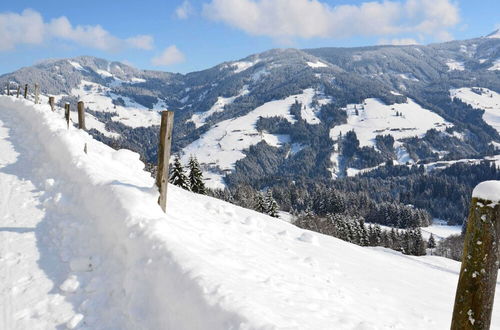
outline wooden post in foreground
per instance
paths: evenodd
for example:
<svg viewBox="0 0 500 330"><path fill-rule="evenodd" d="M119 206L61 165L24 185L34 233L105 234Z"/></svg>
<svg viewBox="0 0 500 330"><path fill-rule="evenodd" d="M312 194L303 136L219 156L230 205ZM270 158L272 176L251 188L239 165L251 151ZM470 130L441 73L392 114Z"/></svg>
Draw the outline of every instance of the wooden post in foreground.
<svg viewBox="0 0 500 330"><path fill-rule="evenodd" d="M39 102L39 85L37 84L35 84L35 92L34 90L35 94L35 104L38 104Z"/></svg>
<svg viewBox="0 0 500 330"><path fill-rule="evenodd" d="M24 98L27 99L28 88L28 84L25 84L24 93Z"/></svg>
<svg viewBox="0 0 500 330"><path fill-rule="evenodd" d="M18 84L17 91L17 96L15 97L19 98L21 86L22 85Z"/></svg>
<svg viewBox="0 0 500 330"><path fill-rule="evenodd" d="M78 123L79 129L86 129L85 126L85 114L84 103L83 101L79 101L77 105L78 113Z"/></svg>
<svg viewBox="0 0 500 330"><path fill-rule="evenodd" d="M161 117L160 135L160 139L158 155L158 167L157 171L156 184L159 188L160 196L158 202L164 212L166 212L167 193L167 189L169 177L169 164L171 147L172 137L172 133L174 118L174 112L170 111L163 111Z"/></svg>
<svg viewBox="0 0 500 330"><path fill-rule="evenodd" d="M7 84L7 95L10 96L11 95L10 90L10 80Z"/></svg>
<svg viewBox="0 0 500 330"><path fill-rule="evenodd" d="M500 202L481 199L473 196L469 214L460 274L455 300L451 330L486 330L490 328L491 318L500 258L499 254L500 234ZM500 185L498 181L482 182L474 191L483 185L495 182Z"/></svg>
<svg viewBox="0 0 500 330"><path fill-rule="evenodd" d="M68 129L69 129L70 115L70 105L69 103L65 103L65 121L66 119Z"/></svg>
<svg viewBox="0 0 500 330"><path fill-rule="evenodd" d="M49 99L49 101L48 102L51 107L51 110L54 111L55 104L55 100L54 96L50 96Z"/></svg>

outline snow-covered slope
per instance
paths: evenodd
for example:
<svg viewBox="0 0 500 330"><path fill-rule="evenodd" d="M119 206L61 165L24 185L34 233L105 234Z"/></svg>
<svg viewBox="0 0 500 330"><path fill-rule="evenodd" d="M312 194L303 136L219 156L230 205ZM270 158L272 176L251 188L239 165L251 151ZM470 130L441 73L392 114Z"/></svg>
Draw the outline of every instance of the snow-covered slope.
<svg viewBox="0 0 500 330"><path fill-rule="evenodd" d="M47 106L34 106L28 102L0 96L0 148L9 152L0 154L0 187L11 185L13 191L0 195L1 210L21 221L17 222L6 216L1 217L0 244L1 286L4 313L0 313L0 324L4 329L64 326L97 329L409 329L444 329L449 327L460 263L437 257L410 257L382 248L363 248L333 238L302 230L288 223L208 197L193 194L170 186L166 216L156 204L157 195L152 178L143 170L137 154L124 150L116 151L94 140L87 133L71 128L67 130L59 111L53 114ZM491 329L500 329L500 314L495 309ZM15 278L22 273L28 276L24 279ZM18 202L19 210L11 209Z"/></svg>
<svg viewBox="0 0 500 330"><path fill-rule="evenodd" d="M392 135L395 140L395 147L398 162L402 164L415 162L410 157L406 150L398 140L405 138L416 136L420 137L424 136L427 131L431 129L442 131L453 125L434 112L424 108L409 98L406 103L388 105L377 99L371 98L366 100L361 104L349 104L345 109L348 116L347 123L333 127L330 131L330 137L336 142L335 149L330 158L333 166L332 171L332 176L336 179L340 163L338 141L341 136L349 131L353 130L356 134L361 146L376 146L375 139L377 135ZM373 168L361 170L357 169L347 169L347 175L351 176L375 169Z"/></svg>
<svg viewBox="0 0 500 330"><path fill-rule="evenodd" d="M243 116L222 121L215 125L198 139L184 148L182 160L185 164L191 155L196 155L201 164L212 167L217 167L224 172L233 170L235 162L245 157L244 150L251 146L263 141L273 146L279 146L289 141L289 136L268 134L264 132L260 135L255 126L260 117L271 117L276 116L285 118L292 123L296 121L290 113L290 106L296 102L302 103L301 116L306 122L313 124L320 121L316 114L318 109L311 104L314 98L320 104L324 104L330 101L318 95L314 89L306 89L300 94L290 96L282 100L271 101L260 106ZM195 114L191 120L198 126L203 124L206 118L216 112L222 111L224 105L234 100L234 98L220 98L209 111L202 114ZM206 182L212 188L223 188L224 184L222 178L223 174L208 170L206 175L211 179ZM240 94L245 93L245 89Z"/></svg>
<svg viewBox="0 0 500 330"><path fill-rule="evenodd" d="M453 125L444 120L442 117L435 113L422 107L409 98L407 103L387 105L377 99L366 99L363 104L354 104L348 105L346 109L348 116L347 123L342 125L335 126L330 133L331 137L336 140L340 134L344 134L351 130L355 131L360 142L360 146L375 146L375 136L380 135L389 134L393 136L395 140L415 136L422 136L430 129L442 130Z"/></svg>
<svg viewBox="0 0 500 330"><path fill-rule="evenodd" d="M486 88L461 88L459 89L453 89L449 92L452 98L457 98L475 108L484 110L483 119L489 125L494 128L500 133L500 94Z"/></svg>

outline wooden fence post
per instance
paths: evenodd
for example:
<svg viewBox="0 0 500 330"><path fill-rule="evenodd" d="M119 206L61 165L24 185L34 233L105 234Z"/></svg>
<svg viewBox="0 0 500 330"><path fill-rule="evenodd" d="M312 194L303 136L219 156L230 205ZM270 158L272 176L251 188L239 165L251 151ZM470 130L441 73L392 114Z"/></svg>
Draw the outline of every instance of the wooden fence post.
<svg viewBox="0 0 500 330"><path fill-rule="evenodd" d="M70 105L69 103L65 103L65 118L67 122L67 126L69 130L70 114Z"/></svg>
<svg viewBox="0 0 500 330"><path fill-rule="evenodd" d="M160 138L158 156L158 167L156 180L156 184L159 188L160 196L158 202L164 212L166 212L167 193L167 189L169 177L169 164L171 147L172 137L172 133L174 118L174 112L170 111L162 111L161 117Z"/></svg>
<svg viewBox="0 0 500 330"><path fill-rule="evenodd" d="M7 95L10 96L11 95L10 90L10 80L7 84Z"/></svg>
<svg viewBox="0 0 500 330"><path fill-rule="evenodd" d="M86 129L85 126L85 114L84 103L83 101L79 101L77 105L78 115L78 123L79 129Z"/></svg>
<svg viewBox="0 0 500 330"><path fill-rule="evenodd" d="M19 98L21 86L22 85L18 84L17 91L17 96L15 97Z"/></svg>
<svg viewBox="0 0 500 330"><path fill-rule="evenodd" d="M500 234L500 202L487 200L473 196L469 214L460 274L456 293L451 330L489 330L500 258L499 254ZM490 182L482 182L475 190L479 188Z"/></svg>
<svg viewBox="0 0 500 330"><path fill-rule="evenodd" d="M24 93L24 98L27 99L28 89L28 84L25 84Z"/></svg>
<svg viewBox="0 0 500 330"><path fill-rule="evenodd" d="M39 85L37 84L35 84L35 92L34 90L35 94L35 104L38 104L39 102Z"/></svg>
<svg viewBox="0 0 500 330"><path fill-rule="evenodd" d="M54 111L55 104L55 100L54 96L50 96L49 99L49 101L48 102L51 107L51 110Z"/></svg>

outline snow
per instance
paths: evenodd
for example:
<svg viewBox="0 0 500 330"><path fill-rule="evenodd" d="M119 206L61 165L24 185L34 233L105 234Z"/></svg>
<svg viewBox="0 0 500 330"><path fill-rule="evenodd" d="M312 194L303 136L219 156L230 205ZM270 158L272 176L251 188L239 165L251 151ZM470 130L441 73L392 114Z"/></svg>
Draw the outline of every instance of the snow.
<svg viewBox="0 0 500 330"><path fill-rule="evenodd" d="M318 95L314 89L311 88L304 90L303 94L297 97L298 102L302 103L301 118L309 124L318 124L322 121L317 117L317 113L320 109L311 105L313 100L317 95L318 104L323 105L329 103L330 99Z"/></svg>
<svg viewBox="0 0 500 330"><path fill-rule="evenodd" d="M422 107L409 98L406 103L387 105L377 99L371 98L365 100L363 104L349 104L346 109L348 116L346 124L336 126L330 131L330 135L333 140L337 140L340 134L344 134L349 131L354 130L360 142L360 146L375 146L375 136L380 135L391 134L395 140L415 136L422 137L428 130L433 128L442 131L453 125L446 121L439 115ZM401 116L396 116L397 112L401 113ZM357 110L359 115L355 115Z"/></svg>
<svg viewBox="0 0 500 330"><path fill-rule="evenodd" d="M421 227L422 234L424 239L428 240L432 232L435 239L443 239L453 235L460 235L462 230L462 226L453 226L447 225L438 221L434 221L434 223L427 227Z"/></svg>
<svg viewBox="0 0 500 330"><path fill-rule="evenodd" d="M235 67L234 73L239 73L248 69L258 63L260 61L255 61L251 62L247 61L238 61L240 62L235 62L231 63L231 66Z"/></svg>
<svg viewBox="0 0 500 330"><path fill-rule="evenodd" d="M497 29L497 30L488 35L487 38L500 38L500 29Z"/></svg>
<svg viewBox="0 0 500 330"><path fill-rule="evenodd" d="M68 63L73 66L76 70L88 72L87 70L82 67L79 63L74 61L69 61L68 59Z"/></svg>
<svg viewBox="0 0 500 330"><path fill-rule="evenodd" d="M400 141L395 141L394 145L395 151L397 158L397 160L396 160L398 164L408 164L406 163L412 164L415 162L411 157L408 152L403 143L399 142Z"/></svg>
<svg viewBox="0 0 500 330"><path fill-rule="evenodd" d="M311 67L312 68L319 68L328 67L328 65L318 60L319 61L313 62L307 62L307 65Z"/></svg>
<svg viewBox="0 0 500 330"><path fill-rule="evenodd" d="M291 329L443 329L449 327L460 264L452 260L433 256L413 257L383 248L364 248L327 236L300 229L284 221L169 185L167 215L157 205L158 194L154 186L154 179L141 169L140 160L131 152L114 150L94 140L86 133L72 127L68 130L60 114L51 112L47 105L34 106L28 101L2 96L0 100L0 220L0 291L4 313L0 313L0 323L4 329L37 329L72 328L103 329ZM500 329L500 312L495 308L490 329ZM83 269L85 258L96 264ZM67 282L68 292L58 288ZM83 152L85 142L88 146L88 155ZM69 265L72 260L75 266L73 271Z"/></svg>
<svg viewBox="0 0 500 330"><path fill-rule="evenodd" d="M451 98L458 98L463 102L472 106L472 107L484 110L483 119L486 123L495 129L500 133L500 94L486 88L480 88L482 91L480 95L473 90L478 90L478 88L461 88L459 89L454 89L450 90L450 94Z"/></svg>
<svg viewBox="0 0 500 330"><path fill-rule="evenodd" d="M236 99L249 93L249 91L246 86L238 95L231 97L223 97L219 96L217 100L214 104L209 110L205 112L201 112L193 114L193 115L189 121L193 122L197 128L203 126L206 122L206 120L214 114L223 111L225 106L232 103Z"/></svg>
<svg viewBox="0 0 500 330"><path fill-rule="evenodd" d="M407 80L416 81L417 81L418 83L419 79L412 77L413 78L409 78L407 74L399 74L399 76L403 79Z"/></svg>
<svg viewBox="0 0 500 330"><path fill-rule="evenodd" d="M103 77L107 78L109 77L113 77L113 75L109 72L105 70L97 69L96 72L97 73Z"/></svg>
<svg viewBox="0 0 500 330"><path fill-rule="evenodd" d="M291 139L289 135L281 134L271 134L264 132L263 131L262 136L262 137L264 141L271 146L276 147L280 147L286 144L290 143Z"/></svg>
<svg viewBox="0 0 500 330"><path fill-rule="evenodd" d="M448 71L463 71L465 70L464 63L462 62L457 61L453 60L449 60L446 64L448 67Z"/></svg>
<svg viewBox="0 0 500 330"><path fill-rule="evenodd" d="M493 66L487 69L490 71L500 71L500 59L498 59L493 62Z"/></svg>
<svg viewBox="0 0 500 330"><path fill-rule="evenodd" d="M161 120L160 115L156 109L151 110L133 101L129 98L121 95L114 94L110 88L93 82L82 80L78 87L71 90L71 95L77 96L80 100L84 102L86 107L94 111L109 112L116 112L117 116L112 117L112 121L118 121L125 125L133 128L142 127L149 127L155 125L159 125ZM89 124L99 130L104 134L109 136L109 134L100 124L96 123L97 119ZM113 105L113 100L120 98L124 100L125 106L117 105Z"/></svg>
<svg viewBox="0 0 500 330"><path fill-rule="evenodd" d="M265 140L265 132L259 133L255 127L256 123L260 117L268 117L279 116L284 118L292 123L296 121L294 117L290 113L290 107L296 100L304 104L310 104L315 92L311 89L307 89L301 94L290 96L282 100L277 100L268 102L260 106L243 116L222 121L213 126L198 139L187 146L183 150L182 162L186 164L190 155L196 155L199 162L203 165L217 166L222 170L229 171L233 169L235 162L245 157L243 151L253 145ZM278 138L272 138L267 134L269 142L274 144L281 143Z"/></svg>
<svg viewBox="0 0 500 330"><path fill-rule="evenodd" d="M485 200L490 201L495 203L500 202L500 181L494 180L485 181L477 185L473 191L472 197Z"/></svg>

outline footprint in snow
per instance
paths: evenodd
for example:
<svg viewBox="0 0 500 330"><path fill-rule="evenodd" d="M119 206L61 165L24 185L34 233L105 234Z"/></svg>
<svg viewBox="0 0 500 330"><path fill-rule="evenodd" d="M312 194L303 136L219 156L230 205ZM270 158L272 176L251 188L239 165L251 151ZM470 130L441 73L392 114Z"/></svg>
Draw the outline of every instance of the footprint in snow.
<svg viewBox="0 0 500 330"><path fill-rule="evenodd" d="M303 232L297 239L303 242L308 243L315 245L318 245L318 241L316 235L314 235L308 232Z"/></svg>

